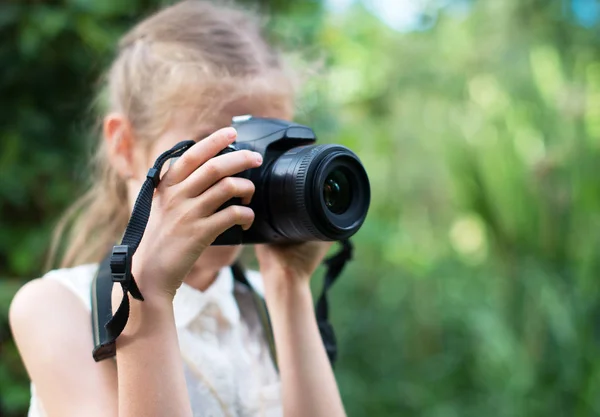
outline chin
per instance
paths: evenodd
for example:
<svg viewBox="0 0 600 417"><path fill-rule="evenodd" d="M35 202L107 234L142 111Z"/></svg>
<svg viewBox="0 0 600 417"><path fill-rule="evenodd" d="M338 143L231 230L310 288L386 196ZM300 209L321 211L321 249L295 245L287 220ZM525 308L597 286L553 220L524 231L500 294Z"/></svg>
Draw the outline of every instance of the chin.
<svg viewBox="0 0 600 417"><path fill-rule="evenodd" d="M242 250L242 245L236 246L211 246L205 249L194 265L194 268L203 268L210 267L219 269L233 264L240 254Z"/></svg>

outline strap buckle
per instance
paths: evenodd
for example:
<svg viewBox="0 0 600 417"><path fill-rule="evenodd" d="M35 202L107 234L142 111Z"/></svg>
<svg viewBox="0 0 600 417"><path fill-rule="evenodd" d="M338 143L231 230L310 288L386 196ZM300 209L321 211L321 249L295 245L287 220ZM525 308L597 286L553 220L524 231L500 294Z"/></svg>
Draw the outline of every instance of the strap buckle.
<svg viewBox="0 0 600 417"><path fill-rule="evenodd" d="M123 283L125 284L130 282L132 277L131 270L131 262L133 254L130 246L126 245L115 245L113 248L110 263L112 281L116 283Z"/></svg>
<svg viewBox="0 0 600 417"><path fill-rule="evenodd" d="M132 259L134 251L132 247L128 245L115 245L113 248L110 260L111 277L113 283L120 283L124 292L124 296L128 291L135 299L143 301L144 299L138 287L132 274Z"/></svg>

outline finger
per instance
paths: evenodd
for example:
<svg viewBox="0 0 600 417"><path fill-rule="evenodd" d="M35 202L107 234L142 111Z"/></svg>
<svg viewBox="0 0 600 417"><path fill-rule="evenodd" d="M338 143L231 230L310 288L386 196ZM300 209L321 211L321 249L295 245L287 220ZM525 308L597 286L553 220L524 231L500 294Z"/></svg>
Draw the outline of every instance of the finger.
<svg viewBox="0 0 600 417"><path fill-rule="evenodd" d="M231 127L226 127L215 132L206 138L201 140L189 149L172 165L164 176L162 182L168 186L176 184L182 181L186 178L199 167L207 161L212 158L229 145L233 143L237 137L237 133L235 129Z"/></svg>
<svg viewBox="0 0 600 417"><path fill-rule="evenodd" d="M208 217L201 220L200 227L205 236L209 237L210 241L212 242L221 234L231 227L239 224L244 230L248 230L254 220L254 211L248 207L233 205L219 211Z"/></svg>
<svg viewBox="0 0 600 417"><path fill-rule="evenodd" d="M227 177L222 179L206 191L195 200L200 207L200 217L206 217L211 215L217 211L221 206L234 197L238 197L242 199L242 204L249 204L256 188L253 183L247 179L235 177Z"/></svg>
<svg viewBox="0 0 600 417"><path fill-rule="evenodd" d="M256 168L262 164L262 156L258 153L247 150L242 150L231 152L211 159L186 178L181 184L184 195L190 198L195 197L203 193L214 184L226 177L232 176L248 169Z"/></svg>

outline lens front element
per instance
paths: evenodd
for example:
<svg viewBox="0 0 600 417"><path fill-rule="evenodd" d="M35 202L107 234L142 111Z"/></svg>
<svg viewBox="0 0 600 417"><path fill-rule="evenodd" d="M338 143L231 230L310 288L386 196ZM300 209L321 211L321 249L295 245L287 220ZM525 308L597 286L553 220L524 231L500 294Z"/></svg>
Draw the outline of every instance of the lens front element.
<svg viewBox="0 0 600 417"><path fill-rule="evenodd" d="M346 175L342 169L337 169L328 174L323 187L323 196L325 204L330 211L336 214L341 214L348 210L352 199L352 190L350 186L350 183Z"/></svg>

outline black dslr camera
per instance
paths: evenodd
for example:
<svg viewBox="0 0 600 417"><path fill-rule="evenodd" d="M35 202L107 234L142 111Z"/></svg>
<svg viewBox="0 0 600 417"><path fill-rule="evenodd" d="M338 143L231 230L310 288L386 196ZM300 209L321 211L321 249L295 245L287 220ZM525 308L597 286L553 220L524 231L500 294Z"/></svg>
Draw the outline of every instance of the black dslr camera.
<svg viewBox="0 0 600 417"><path fill-rule="evenodd" d="M246 231L236 225L219 236L212 245L230 245L264 243L278 243L312 241L334 241L347 239L356 233L364 222L370 203L370 187L367 174L358 157L346 147L334 144L316 145L316 136L311 128L286 121L248 116L233 117L232 125L238 132L237 141L221 153L244 149L259 152L263 157L263 164L258 168L241 172L238 176L250 179L255 185L255 193L249 206L255 213L255 219L250 229ZM240 198L231 200L224 206L241 204Z"/></svg>

